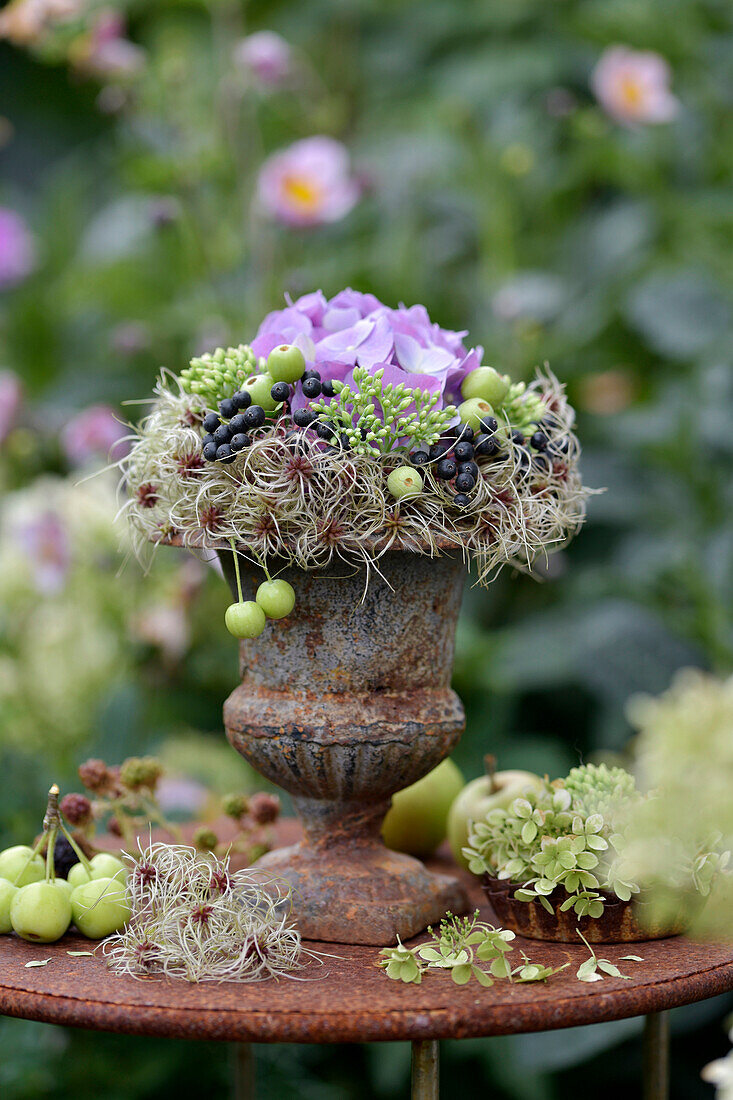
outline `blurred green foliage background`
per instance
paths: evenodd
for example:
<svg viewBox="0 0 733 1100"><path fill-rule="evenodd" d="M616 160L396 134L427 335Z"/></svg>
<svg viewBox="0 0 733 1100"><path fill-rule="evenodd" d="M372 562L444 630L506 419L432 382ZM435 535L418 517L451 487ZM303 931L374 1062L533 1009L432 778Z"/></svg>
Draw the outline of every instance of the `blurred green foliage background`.
<svg viewBox="0 0 733 1100"><path fill-rule="evenodd" d="M75 765L91 754L115 763L130 753L161 747L189 775L232 785L219 708L236 679L236 651L220 626L227 593L214 573L165 551L146 579L133 561L115 576L126 550L111 483L77 483L104 448L85 443L80 411L102 403L129 419L139 411L120 403L147 395L161 364L176 369L205 348L249 339L266 311L281 306L283 292L370 290L388 304L422 302L441 325L469 331L489 362L522 378L547 359L577 405L585 481L607 491L591 498L586 529L540 579L503 575L488 592L466 588L454 684L466 703L468 725L455 759L472 776L490 749L502 765L562 774L581 757L623 753L630 735L623 704L634 691L661 691L683 664L730 671L733 648L733 376L730 361L733 218L733 9L723 0L327 0L147 0L115 8L80 2L36 27L16 0L0 12L0 206L22 220L26 262L2 278L13 235L0 224L0 363L9 396L0 400L0 764L3 772L0 841L18 843L37 831L49 780L73 788ZM0 1023L0 1092L5 1100L99 1096L131 1100L225 1090L230 1071L224 1049L84 1034L6 1019ZM533 1037L444 1044L443 1094L546 1100L591 1086L600 1098L638 1087L639 1022ZM409 1066L406 1044L363 1048L262 1048L259 1096L335 1100L405 1096ZM298 229L266 216L256 198L259 172L267 156L315 133L343 141L362 195L350 214L330 223ZM667 122L624 120L591 77L604 54L618 44L666 58L674 104ZM710 1096L698 1069L725 1048L721 1000L677 1013L672 1097ZM242 37L267 28L287 43L278 76L236 53ZM44 510L51 495L63 529L18 563L17 531ZM38 583L38 560L58 572L55 584Z"/></svg>

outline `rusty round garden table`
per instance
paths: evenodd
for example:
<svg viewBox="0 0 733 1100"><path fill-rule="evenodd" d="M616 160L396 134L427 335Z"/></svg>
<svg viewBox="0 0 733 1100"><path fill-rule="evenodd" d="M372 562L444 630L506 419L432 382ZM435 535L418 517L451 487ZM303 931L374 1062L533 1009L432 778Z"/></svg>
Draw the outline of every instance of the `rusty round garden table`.
<svg viewBox="0 0 733 1100"><path fill-rule="evenodd" d="M32 945L12 936L0 936L0 1013L74 1027L195 1040L221 1040L241 1044L239 1096L253 1095L253 1087L247 1083L249 1044L272 1042L322 1043L409 1040L413 1043L413 1097L438 1097L438 1041L548 1030L646 1015L645 1054L645 1098L660 1100L667 1092L666 1010L733 990L733 945L697 944L681 938L603 947L596 952L613 962L634 953L644 961L619 963L631 981L608 977L594 984L579 983L574 973L587 954L586 947L516 939L514 951L525 950L532 960L555 966L569 961L571 966L545 983L513 984L499 980L488 990L474 983L458 988L447 974L429 974L419 986L390 981L375 965L379 948L309 943L309 947L324 954L300 973L305 981L280 980L250 985L228 983L193 986L178 980L139 980L111 975L102 957L72 956L69 951L90 950L90 941L69 934L56 945ZM471 878L472 898L485 920L494 921L491 911ZM459 873L444 861L434 860L435 869ZM47 959L46 966L27 968L27 962Z"/></svg>

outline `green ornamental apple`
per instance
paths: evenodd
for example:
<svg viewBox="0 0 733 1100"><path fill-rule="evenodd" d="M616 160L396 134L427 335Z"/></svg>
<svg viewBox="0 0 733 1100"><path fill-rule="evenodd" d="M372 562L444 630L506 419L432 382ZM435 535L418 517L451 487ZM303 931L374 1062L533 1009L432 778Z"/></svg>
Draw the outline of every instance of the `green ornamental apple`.
<svg viewBox="0 0 733 1100"><path fill-rule="evenodd" d="M448 816L447 831L449 841L454 858L461 867L467 868L468 864L461 851L468 841L470 823L484 819L491 810L499 808L506 809L514 799L533 791L540 791L544 786L544 780L533 773L517 770L498 772L493 771L494 757L486 756L487 774L468 783L453 802Z"/></svg>
<svg viewBox="0 0 733 1100"><path fill-rule="evenodd" d="M493 368L488 366L476 368L467 375L463 382L461 391L464 399L481 399L495 406L499 405L508 395L511 383L509 377L501 374Z"/></svg>
<svg viewBox="0 0 733 1100"><path fill-rule="evenodd" d="M446 759L420 780L395 794L382 827L382 837L387 847L419 857L431 855L446 837L448 814L451 804L463 787L465 778L452 760Z"/></svg>

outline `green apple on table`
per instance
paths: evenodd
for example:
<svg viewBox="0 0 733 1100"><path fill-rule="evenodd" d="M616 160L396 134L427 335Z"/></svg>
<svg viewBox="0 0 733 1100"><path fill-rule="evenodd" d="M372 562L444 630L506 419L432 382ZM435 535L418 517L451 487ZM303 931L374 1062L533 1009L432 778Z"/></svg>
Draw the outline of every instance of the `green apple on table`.
<svg viewBox="0 0 733 1100"><path fill-rule="evenodd" d="M461 851L467 845L471 822L483 820L492 809L507 809L513 800L532 791L540 791L544 786L544 780L536 774L520 770L494 771L495 758L489 755L485 758L486 774L468 783L454 800L448 815L447 832L453 857L461 867L468 868L468 863Z"/></svg>
<svg viewBox="0 0 733 1100"><path fill-rule="evenodd" d="M452 803L464 786L464 777L454 762L448 758L417 782L395 794L382 827L382 837L387 847L419 857L430 856L446 837L448 814Z"/></svg>

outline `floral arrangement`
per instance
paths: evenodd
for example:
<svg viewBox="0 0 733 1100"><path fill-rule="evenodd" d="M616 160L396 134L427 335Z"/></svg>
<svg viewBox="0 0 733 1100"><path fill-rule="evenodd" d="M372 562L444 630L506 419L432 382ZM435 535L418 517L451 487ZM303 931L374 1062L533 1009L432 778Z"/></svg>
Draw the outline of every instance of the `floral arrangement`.
<svg viewBox="0 0 733 1100"><path fill-rule="evenodd" d="M103 949L114 972L139 977L159 975L182 978L190 982L211 981L254 981L285 976L304 965L304 956L311 955L302 948L300 935L290 919L289 891L276 880L256 869L232 870L228 858L222 860L187 846L157 843L140 850L129 871L127 881L131 916L123 930L106 940Z"/></svg>
<svg viewBox="0 0 733 1100"><path fill-rule="evenodd" d="M528 387L481 363L482 349L466 349L462 334L435 325L422 306L387 308L371 295L345 290L328 301L318 290L267 316L251 343L196 357L179 375L162 374L152 406L121 465L129 496L126 506L139 548L173 539L184 545L212 550L233 547L264 568L269 558L313 570L336 560L377 570L380 556L393 547L433 555L448 551L463 553L484 584L507 562L528 570L536 557L562 547L581 525L586 494L578 472L579 445L572 431L574 415L556 379L545 370ZM261 631L266 617L279 617L290 609L264 607L264 614L237 625L251 636ZM280 592L286 607L293 590Z"/></svg>
<svg viewBox="0 0 733 1100"><path fill-rule="evenodd" d="M556 912L550 898L554 896L562 912L573 910L578 917L600 918L609 899L627 902L643 893L653 884L643 874L634 850L634 830L658 797L654 793L644 796L638 791L633 776L622 768L589 764L572 769L566 778L545 783L544 789L514 800L507 809L498 808L490 811L485 820L474 823L465 854L472 872L518 884L513 898L527 903L536 900L550 913ZM707 896L717 873L725 868L729 856L716 843L716 837L686 837L675 842L674 881L687 892Z"/></svg>

